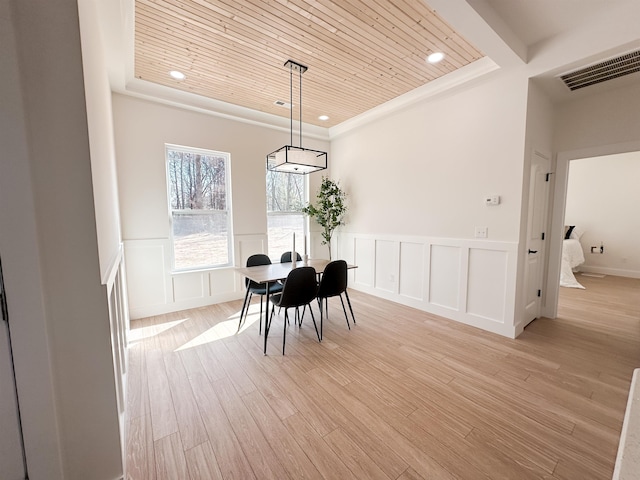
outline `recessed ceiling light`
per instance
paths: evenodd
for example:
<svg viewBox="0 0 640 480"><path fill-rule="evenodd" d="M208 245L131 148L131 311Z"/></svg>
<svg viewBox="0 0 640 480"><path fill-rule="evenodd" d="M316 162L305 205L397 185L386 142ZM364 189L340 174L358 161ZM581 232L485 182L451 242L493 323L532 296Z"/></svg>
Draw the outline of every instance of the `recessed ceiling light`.
<svg viewBox="0 0 640 480"><path fill-rule="evenodd" d="M324 121L325 121L329 119L329 116L325 115L322 115L318 117L319 120Z"/></svg>
<svg viewBox="0 0 640 480"><path fill-rule="evenodd" d="M427 61L430 63L437 63L444 59L444 54L440 52L434 52L428 56Z"/></svg>
<svg viewBox="0 0 640 480"><path fill-rule="evenodd" d="M173 70L169 72L169 75L173 78L177 80L183 80L187 77L186 76L185 74L181 72L176 70Z"/></svg>

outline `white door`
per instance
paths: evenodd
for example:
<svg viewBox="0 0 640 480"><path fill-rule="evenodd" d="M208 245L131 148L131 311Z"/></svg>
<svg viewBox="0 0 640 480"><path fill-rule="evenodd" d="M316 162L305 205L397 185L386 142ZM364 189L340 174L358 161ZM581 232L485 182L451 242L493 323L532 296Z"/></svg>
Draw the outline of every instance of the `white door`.
<svg viewBox="0 0 640 480"><path fill-rule="evenodd" d="M542 303L541 299L544 274L545 240L547 236L546 227L546 218L548 202L550 159L535 150L532 153L528 213L527 241L525 255L525 326L540 315Z"/></svg>

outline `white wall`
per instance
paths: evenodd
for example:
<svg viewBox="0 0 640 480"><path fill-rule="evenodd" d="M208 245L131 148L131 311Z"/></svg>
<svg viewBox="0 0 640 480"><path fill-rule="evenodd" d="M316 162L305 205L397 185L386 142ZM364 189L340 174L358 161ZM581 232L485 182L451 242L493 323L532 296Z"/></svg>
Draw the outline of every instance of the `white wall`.
<svg viewBox="0 0 640 480"><path fill-rule="evenodd" d="M62 461L56 420L53 372L50 368L51 360L46 325L46 316L37 238L37 229L26 134L26 121L18 68L18 57L14 23L11 15L10 0L0 0L0 62L3 67L0 71L0 142L4 155L0 163L0 204L12 208L0 208L0 247L10 319L17 379L21 397L22 420L25 431L25 444L32 478L57 480L62 478ZM11 480L21 479L22 458L15 458L18 438L10 436L9 424L16 419L9 411L13 405L3 406L2 436L0 462L4 474ZM10 387L2 396L3 403L13 396ZM4 342L0 347L6 360L9 346ZM3 378L2 388L12 383L11 378ZM8 373L9 365L5 364L2 371Z"/></svg>
<svg viewBox="0 0 640 480"><path fill-rule="evenodd" d="M127 353L126 348L127 342L126 337L129 325L127 296L123 289L125 276L121 235L116 170L111 93L106 66L105 51L99 19L100 15L97 6L98 0L78 0L81 39L83 71L89 140L95 218L101 282L106 288L111 339L111 350L118 409L120 445L122 453L120 461L121 469L124 468L125 425Z"/></svg>
<svg viewBox="0 0 640 480"><path fill-rule="evenodd" d="M10 316L15 320L14 347L30 477L34 479L80 478L113 479L123 475L107 290L101 282L82 65L77 2L68 0L35 1L10 3L12 10L7 48L3 40L3 100L2 146L9 156L2 163L2 204L12 208L3 208L1 243L9 301ZM9 37L12 29L15 33L15 42Z"/></svg>
<svg viewBox="0 0 640 480"><path fill-rule="evenodd" d="M570 163L565 219L565 224L577 226L584 231L581 242L585 255L585 262L579 269L585 271L640 278L640 216L637 209L640 204L640 152L575 160ZM590 246L600 247L601 241L604 245L604 253L590 254Z"/></svg>
<svg viewBox="0 0 640 480"><path fill-rule="evenodd" d="M85 94L88 121L89 143L91 154L91 167L101 277L106 284L119 258L121 240L113 129L111 94L105 62L105 56L96 7L96 0L79 0L79 6L82 41L82 54Z"/></svg>
<svg viewBox="0 0 640 480"><path fill-rule="evenodd" d="M367 233L423 235L457 238L474 238L474 226L487 226L490 240L518 241L526 105L527 81L516 72L498 72L485 76L482 82L458 88L443 95L419 103L400 112L351 131L331 141L332 173L349 193L350 211L344 231ZM495 208L486 208L483 199L488 194L500 195L503 203Z"/></svg>
<svg viewBox="0 0 640 480"><path fill-rule="evenodd" d="M508 336L515 336L515 293L525 146L525 130L528 82L520 69L491 73L478 81L416 104L396 114L350 131L331 141L332 177L339 179L349 196L349 215L340 235L340 254L359 265L352 287ZM501 195L501 205L494 207L484 206L485 195ZM475 226L488 226L488 240L474 238Z"/></svg>
<svg viewBox="0 0 640 480"><path fill-rule="evenodd" d="M638 140L638 136L640 121L640 84L636 83L630 86L620 88L579 100L565 103L558 106L556 134L554 138L555 149L559 152L570 152L629 142Z"/></svg>
<svg viewBox="0 0 640 480"><path fill-rule="evenodd" d="M167 143L227 152L231 155L232 214L235 257L236 265L243 265L250 254L265 251L267 238L265 169L266 155L289 142L289 132L237 121L121 95L115 93L113 98L119 191L131 315L136 318L239 298L245 293L243 285L231 269L218 269L176 274L171 273L170 244L170 228L167 195L165 145ZM305 137L304 142L305 147L328 151L328 142ZM310 191L313 196L321 179L321 174L310 175ZM318 242L313 240L311 253L313 257Z"/></svg>

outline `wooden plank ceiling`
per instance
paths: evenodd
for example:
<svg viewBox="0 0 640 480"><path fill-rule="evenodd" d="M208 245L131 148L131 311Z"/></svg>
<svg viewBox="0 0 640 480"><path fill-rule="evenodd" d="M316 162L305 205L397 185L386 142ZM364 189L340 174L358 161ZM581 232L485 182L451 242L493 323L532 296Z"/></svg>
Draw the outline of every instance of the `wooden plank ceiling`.
<svg viewBox="0 0 640 480"><path fill-rule="evenodd" d="M289 58L309 67L302 79L302 113L304 122L327 127L333 126L479 59L483 55L450 27L423 0L135 0L135 74L138 78L237 105L289 118L290 109L273 104L276 100L290 102L290 76L284 64ZM294 122L298 120L298 79L295 75L293 84ZM445 59L437 64L428 64L424 59L436 50L445 53ZM177 69L187 75L184 81L173 80L167 73ZM329 115L329 121L319 121L319 115Z"/></svg>

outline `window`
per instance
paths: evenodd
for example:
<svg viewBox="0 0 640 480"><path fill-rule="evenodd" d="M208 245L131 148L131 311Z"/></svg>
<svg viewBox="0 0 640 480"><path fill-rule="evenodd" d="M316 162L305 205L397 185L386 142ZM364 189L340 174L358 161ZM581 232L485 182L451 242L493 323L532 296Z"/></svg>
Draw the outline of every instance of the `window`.
<svg viewBox="0 0 640 480"><path fill-rule="evenodd" d="M305 206L307 198L307 175L302 175L279 172L274 172L267 170L266 180L267 184L267 211L268 233L268 253L273 262L279 262L281 254L287 251L291 251L293 244L293 233L296 233L296 249L301 255L304 247L302 242L306 231L306 216L299 211Z"/></svg>
<svg viewBox="0 0 640 480"><path fill-rule="evenodd" d="M229 154L225 153L171 145L166 145L167 172L173 255L173 270L187 270L226 266L230 265L232 257L231 251L230 204Z"/></svg>

